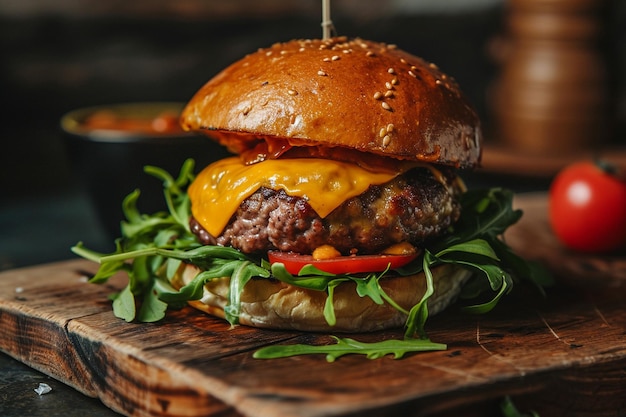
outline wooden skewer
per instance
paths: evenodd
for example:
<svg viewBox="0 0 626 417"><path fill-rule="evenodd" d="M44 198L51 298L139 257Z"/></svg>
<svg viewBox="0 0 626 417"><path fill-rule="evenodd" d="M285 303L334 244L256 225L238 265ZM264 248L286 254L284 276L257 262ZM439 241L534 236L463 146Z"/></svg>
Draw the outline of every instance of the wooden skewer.
<svg viewBox="0 0 626 417"><path fill-rule="evenodd" d="M333 28L333 24L331 19L330 4L330 0L322 0L322 21L321 25L323 29L323 39L327 39L331 37L331 35Z"/></svg>

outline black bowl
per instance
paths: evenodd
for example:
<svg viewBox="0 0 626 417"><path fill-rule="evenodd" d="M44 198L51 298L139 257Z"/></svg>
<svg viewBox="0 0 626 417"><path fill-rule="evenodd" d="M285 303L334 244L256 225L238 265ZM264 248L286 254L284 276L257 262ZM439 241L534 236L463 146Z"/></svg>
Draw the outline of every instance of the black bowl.
<svg viewBox="0 0 626 417"><path fill-rule="evenodd" d="M126 126L116 129L109 127L102 129L87 125L89 117L104 112L108 115L125 119L134 118L148 120L167 114L174 115L176 121L184 103L157 102L155 103L131 103L84 108L71 111L62 117L61 126L67 137L67 150L74 174L94 205L94 209L105 231L112 238L120 236L120 222L123 218L122 203L125 196L137 189L142 191L137 204L142 213L152 213L166 209L161 181L143 172L146 165L153 165L164 169L176 177L185 159L192 158L196 161L195 172L215 161L230 155L226 149L207 137L175 130L157 131L133 130Z"/></svg>

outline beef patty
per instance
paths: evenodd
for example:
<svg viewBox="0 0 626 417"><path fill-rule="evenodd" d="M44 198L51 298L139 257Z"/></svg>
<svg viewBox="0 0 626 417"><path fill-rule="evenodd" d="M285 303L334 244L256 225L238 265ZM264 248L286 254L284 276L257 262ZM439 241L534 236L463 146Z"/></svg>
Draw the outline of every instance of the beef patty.
<svg viewBox="0 0 626 417"><path fill-rule="evenodd" d="M212 237L193 217L190 222L192 232L196 234L203 244L231 246L245 253L262 253L271 250L291 251L309 255L316 248L324 244L332 245L343 254L357 253L362 254L376 253L393 244L407 241L417 245L432 237L442 234L460 216L460 204L458 198L463 189L452 170L443 173L443 181L437 180L428 168L416 168L382 185L371 185L366 192L345 202L326 217L322 219L303 198L290 196L283 191L261 188L241 203L220 236Z"/></svg>

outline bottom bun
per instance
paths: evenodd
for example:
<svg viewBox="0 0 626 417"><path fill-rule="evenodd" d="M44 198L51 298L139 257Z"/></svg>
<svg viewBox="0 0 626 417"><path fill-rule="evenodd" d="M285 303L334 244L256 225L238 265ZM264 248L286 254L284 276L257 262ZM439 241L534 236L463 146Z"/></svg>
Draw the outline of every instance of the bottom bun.
<svg viewBox="0 0 626 417"><path fill-rule="evenodd" d="M326 322L323 312L327 296L327 292L304 289L272 279L260 278L253 278L245 286L241 295L241 304L239 316L239 324L256 327L278 329L292 329L316 332L328 331L341 332L367 332L403 326L407 316L386 303L379 305L375 303L368 296L360 297L353 282L342 283L334 290L334 307L337 323L332 327ZM437 314L443 310L457 298L462 285L470 276L471 272L453 265L445 264L432 269L435 292L428 300L429 315ZM408 310L419 302L425 292L426 282L424 273L408 276L383 278L379 282L385 293L399 305ZM193 307L214 316L225 318L224 309L228 303L229 277L210 280L205 286L202 300L188 302ZM192 265L185 265L171 282L178 288L192 281L201 270Z"/></svg>

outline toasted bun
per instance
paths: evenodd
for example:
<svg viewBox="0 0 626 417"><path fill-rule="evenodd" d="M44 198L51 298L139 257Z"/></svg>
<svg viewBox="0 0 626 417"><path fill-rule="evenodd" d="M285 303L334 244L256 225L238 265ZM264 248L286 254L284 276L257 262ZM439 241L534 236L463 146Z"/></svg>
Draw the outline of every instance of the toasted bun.
<svg viewBox="0 0 626 417"><path fill-rule="evenodd" d="M337 322L335 326L329 326L324 317L323 311L327 296L325 292L302 289L279 281L259 278L249 281L244 288L241 297L240 324L261 328L292 329L306 331L365 332L401 327L405 322L407 316L387 304L377 305L368 297L361 297L356 293L355 284L350 282L339 285L334 291L334 305ZM429 316L440 312L456 299L462 285L469 277L472 272L450 265L442 265L433 270L435 292L428 300ZM425 292L426 284L424 273L415 275L380 279L380 283L384 291L401 306L408 310L420 300ZM211 315L224 318L224 309L227 305L229 289L229 278L221 278L210 281L204 288L204 297L198 301L191 301L190 305ZM192 280L199 271L195 266L187 265L180 269L172 283L178 288Z"/></svg>
<svg viewBox="0 0 626 417"><path fill-rule="evenodd" d="M334 38L326 40L294 40L252 53L223 70L200 89L182 112L181 123L186 130L203 131L236 153L253 146L260 138L287 139L292 146L312 146L343 147L408 160L424 161L462 167L472 167L480 162L482 136L479 118L453 79L441 72L437 67L394 46L359 39Z"/></svg>

